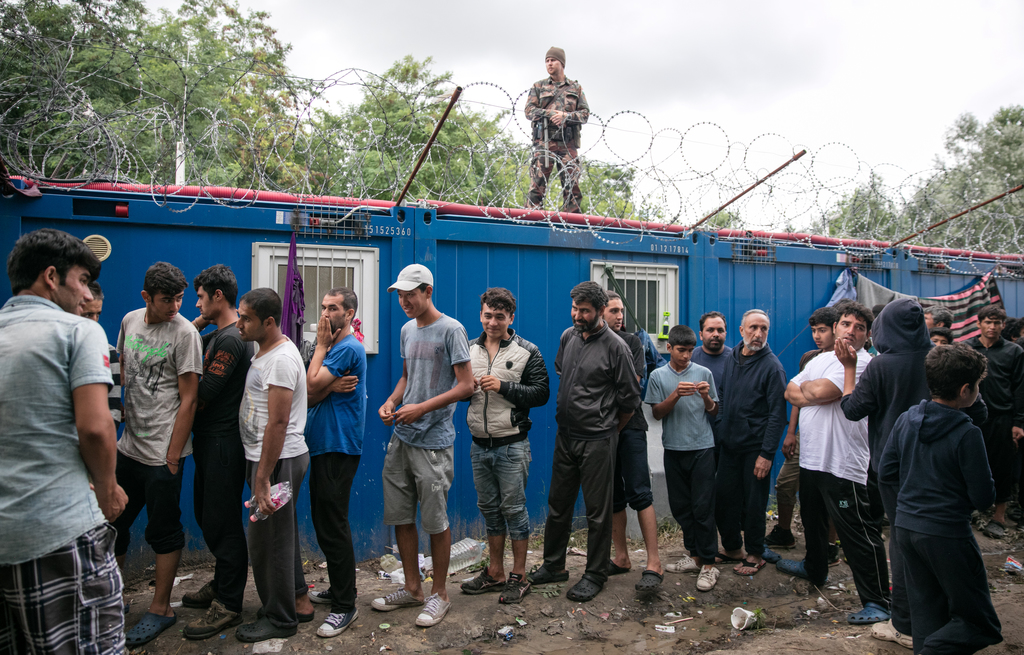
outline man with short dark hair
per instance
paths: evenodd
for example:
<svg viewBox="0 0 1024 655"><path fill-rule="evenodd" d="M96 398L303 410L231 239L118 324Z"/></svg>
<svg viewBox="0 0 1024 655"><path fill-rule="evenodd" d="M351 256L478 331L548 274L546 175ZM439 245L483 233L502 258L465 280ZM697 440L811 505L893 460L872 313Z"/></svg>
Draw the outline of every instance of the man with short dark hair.
<svg viewBox="0 0 1024 655"><path fill-rule="evenodd" d="M581 580L568 591L567 598L579 602L591 601L602 589L607 580L612 531L613 474L618 435L640 403L640 389L629 348L600 317L608 301L605 291L596 283L588 281L577 285L571 290L573 326L562 333L554 369L560 377L556 414L558 429L553 456L548 515L544 540L544 560L542 566L528 577L534 585L568 580L568 573L565 569L566 549L572 528L573 508L582 486L587 515L588 537L586 571Z"/></svg>
<svg viewBox="0 0 1024 655"><path fill-rule="evenodd" d="M487 290L481 297L481 321L483 332L470 348L475 386L467 416L467 424L473 436L471 455L478 505L486 523L490 561L478 576L462 584L461 590L468 595L500 590L499 603L519 603L531 588L525 571L530 525L526 504L526 487L531 456L528 432L532 424L529 418L529 408L545 405L549 397L549 380L544 360L538 348L515 332L510 326L515 317L516 301L510 290L496 286ZM513 567L506 580L503 561L506 531L512 543Z"/></svg>
<svg viewBox="0 0 1024 655"><path fill-rule="evenodd" d="M666 473L666 485L671 511L684 534L684 545L689 554L665 566L666 570L676 573L698 572L697 589L706 593L715 587L720 571L715 565L718 542L714 519L715 508L715 466L710 418L718 412L717 392L712 373L704 367L692 363L692 354L696 346L696 336L689 326L676 325L668 333L670 363L652 372L646 400L652 407L652 415L657 420L663 420L664 469Z"/></svg>
<svg viewBox="0 0 1024 655"><path fill-rule="evenodd" d="M0 650L13 652L79 653L84 646L96 654L124 653L122 582L113 554L114 531L109 525L123 510L128 499L116 480L116 432L107 409L107 394L111 385L106 338L98 323L79 317L81 305L93 300L87 285L100 274L101 263L81 240L58 230L42 229L21 236L6 260L13 295L0 310L0 378L0 459L5 467L0 483Z"/></svg>
<svg viewBox="0 0 1024 655"><path fill-rule="evenodd" d="M1001 335L1007 315L1000 306L988 305L980 310L977 315L979 334L965 342L987 358L989 372L981 382L981 391L988 408L988 418L980 424L996 489L996 497L993 516L983 529L986 535L997 540L1005 535L1005 521L1006 505L1012 494L1013 470L1017 447L1024 435L1024 349L1012 342L1004 340Z"/></svg>
<svg viewBox="0 0 1024 655"><path fill-rule="evenodd" d="M310 492L311 514L319 545L325 556L330 585L326 591L308 591L311 602L331 605L331 612L316 632L320 637L334 637L345 631L358 616L355 606L355 555L348 515L351 490L362 453L366 408L366 351L353 334L352 324L358 309L358 299L352 288L338 287L327 291L322 302L315 350L306 375L306 390L309 407L305 435L310 454Z"/></svg>
<svg viewBox="0 0 1024 655"><path fill-rule="evenodd" d="M845 385L845 358L856 359L856 373L861 375L872 358L863 347L869 336L873 317L867 308L853 300L837 304L838 319L835 324L835 349L816 356L788 385L785 398L801 411L799 416L801 437L800 484L801 508L807 551L804 561L780 560L776 566L784 573L808 579L821 588L828 578L828 519L834 522L852 570L863 609L846 617L850 624L869 624L889 621L889 581L880 523L868 509L867 477L870 458L866 418L853 422L844 417L840 403Z"/></svg>
<svg viewBox="0 0 1024 655"><path fill-rule="evenodd" d="M712 371L717 392L721 394L724 375L725 365L733 349L725 344L727 336L727 323L724 315L717 311L710 311L703 314L699 320L699 331L698 335L702 344L694 350L691 361ZM715 443L714 449L716 469L720 453L720 436L719 431L722 415L719 411L715 416L711 417L711 422Z"/></svg>
<svg viewBox="0 0 1024 655"><path fill-rule="evenodd" d="M790 415L789 427L782 448L786 460L776 478L776 494L778 509L778 522L771 532L765 537L765 543L769 548L788 549L795 546L795 538L791 529L793 514L796 503L800 477L799 452L799 434L798 430L799 408L794 406ZM814 311L808 319L812 337L817 348L804 353L800 360L799 371L803 371L808 362L820 354L833 350L834 342L833 327L838 319L836 310L831 307L823 307ZM835 559L838 560L838 547L834 545L834 535L831 541L829 562L833 561L831 550L835 546Z"/></svg>
<svg viewBox="0 0 1024 655"><path fill-rule="evenodd" d="M648 427L642 408L638 408L624 428L619 432L615 461L612 534L615 556L609 565L610 575L627 573L631 567L626 537L627 505L635 511L647 553L645 569L635 587L639 591L649 591L658 587L663 580L663 569L658 552L657 535L657 522L653 501L646 434ZM606 289L609 301L603 312L604 320L630 348L638 382L642 382L646 372L646 362L643 345L637 336L625 330L625 306L619 293Z"/></svg>
<svg viewBox="0 0 1024 655"><path fill-rule="evenodd" d="M115 346L108 344L110 367L113 380L113 385L108 394L108 407L116 426L123 422L123 412L122 393L119 358ZM104 295L98 282L94 280L89 282L88 288L94 300L83 303L80 307L82 317L98 322L102 311Z"/></svg>
<svg viewBox="0 0 1024 655"><path fill-rule="evenodd" d="M125 511L113 524L118 533L114 549L122 568L130 541L130 528L144 507L147 512L146 540L156 555L154 596L147 613L126 635L126 646L133 648L149 642L176 622L176 615L170 605L170 595L185 539L180 517L180 497L183 471L182 460L192 452L191 433L198 395L199 375L202 371L202 349L199 334L179 312L187 282L181 270L167 262L156 262L145 273L142 295L146 307L128 313L122 320L118 343L124 388L125 428L118 445L117 478L130 498Z"/></svg>
<svg viewBox="0 0 1024 655"><path fill-rule="evenodd" d="M716 522L721 536L724 559L740 562L733 570L740 575L755 575L764 565L765 512L769 493L769 473L786 425L785 372L780 362L768 346L769 318L763 310L751 309L743 315L740 327L743 344L733 350L726 364L721 400L721 411L725 414L721 427L722 445L716 481Z"/></svg>
<svg viewBox="0 0 1024 655"><path fill-rule="evenodd" d="M953 343L953 336L952 332L949 328L941 327L936 327L929 330L930 341L935 345L949 345Z"/></svg>
<svg viewBox="0 0 1024 655"><path fill-rule="evenodd" d="M421 264L410 264L403 269L388 292L397 290L400 306L410 320L402 327L400 349L403 362L403 373L394 390L377 412L383 423L394 429L385 458L382 477L384 497L384 524L393 525L406 580L403 589L372 601L374 610L387 611L423 606L415 622L419 627L430 627L442 621L450 607L446 584L451 547L451 531L447 516L448 492L454 477L454 404L472 394L474 387L468 340L464 327L457 321L439 311L433 303L434 279L429 269ZM417 505L423 529L429 534L434 574L430 596L425 599L418 564Z"/></svg>
<svg viewBox="0 0 1024 655"><path fill-rule="evenodd" d="M193 281L200 316L192 322L199 330L212 323L217 329L201 337L204 352L203 373L198 389L199 404L193 424L193 454L195 466L193 487L194 513L206 544L216 560L214 578L196 592L182 595L184 607L209 609L205 615L188 624L182 633L189 639L206 639L241 623L242 601L248 573L248 550L242 523L244 509L238 502L245 484L246 460L239 430L238 414L249 366L254 353L252 343L242 342L237 325L238 315L236 308L237 280L229 267L219 264L203 270Z"/></svg>
<svg viewBox="0 0 1024 655"><path fill-rule="evenodd" d="M255 622L241 625L236 630L236 639L245 642L257 642L275 638L286 638L296 634L299 620L311 621L314 614L303 572L298 531L296 505L298 493L309 464L309 456L303 433L307 418L306 372L298 348L281 332L282 302L280 296L270 288L258 288L246 293L239 302L237 327L242 341L256 343L259 348L249 367L239 414L240 431L246 458L246 476L257 507L250 507L254 520L257 509L265 518L251 522L248 531L248 545L254 580L262 606ZM285 483L290 485L292 498L281 507L273 502L271 487Z"/></svg>
<svg viewBox="0 0 1024 655"><path fill-rule="evenodd" d="M939 327L952 328L953 319L954 319L952 312L940 306L932 306L924 308L924 316L926 325L929 330L935 327Z"/></svg>

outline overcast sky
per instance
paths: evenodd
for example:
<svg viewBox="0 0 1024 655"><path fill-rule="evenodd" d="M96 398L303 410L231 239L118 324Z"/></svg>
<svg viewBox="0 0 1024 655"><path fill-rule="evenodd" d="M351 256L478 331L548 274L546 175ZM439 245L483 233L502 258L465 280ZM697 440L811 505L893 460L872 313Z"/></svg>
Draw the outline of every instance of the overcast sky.
<svg viewBox="0 0 1024 655"><path fill-rule="evenodd" d="M401 56L434 57L436 71L452 70L456 83L493 82L515 97L544 75L543 55L551 44L567 50L567 75L581 83L594 113L605 120L626 109L643 115L655 129L672 128L682 131L702 122L690 135L706 145L709 163L722 156L726 144L739 142L764 155L764 166L773 168L796 149L807 146L837 167L847 167L859 160L884 171L889 163L911 173L927 168L942 149L943 135L960 113L971 112L985 121L1001 106L1024 103L1024 4L1018 0L905 2L900 0L761 2L576 2L384 1L358 3L317 0L241 0L241 6L269 11L281 39L294 46L289 63L293 74L323 78L341 69L360 68L380 73ZM627 139L623 131L608 144L627 159L646 148L644 139ZM611 122L623 129L648 130L643 117L624 113ZM470 87L465 98L500 103L502 96L494 89ZM178 0L146 0L150 7L177 8Z"/></svg>

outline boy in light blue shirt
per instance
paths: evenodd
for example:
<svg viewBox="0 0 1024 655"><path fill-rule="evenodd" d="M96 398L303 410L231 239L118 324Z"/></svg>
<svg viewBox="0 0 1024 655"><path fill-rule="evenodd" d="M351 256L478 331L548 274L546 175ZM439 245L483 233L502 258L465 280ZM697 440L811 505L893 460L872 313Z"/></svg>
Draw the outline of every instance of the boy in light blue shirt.
<svg viewBox="0 0 1024 655"><path fill-rule="evenodd" d="M664 468L671 512L683 530L685 546L691 555L665 565L665 570L678 573L690 571L699 572L696 589L709 592L716 584L720 571L714 566L718 543L715 519L715 474L714 441L710 420L718 413L718 397L712 371L690 361L696 344L696 334L686 325L677 325L669 331L669 366L658 368L651 374L646 400L651 405L654 418L663 421Z"/></svg>

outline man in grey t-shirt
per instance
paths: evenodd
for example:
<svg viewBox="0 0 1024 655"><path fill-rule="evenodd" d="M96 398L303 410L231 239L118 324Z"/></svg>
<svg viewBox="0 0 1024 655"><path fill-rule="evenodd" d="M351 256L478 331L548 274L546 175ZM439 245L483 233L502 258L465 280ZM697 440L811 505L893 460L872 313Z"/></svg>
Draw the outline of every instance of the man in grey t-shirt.
<svg viewBox="0 0 1024 655"><path fill-rule="evenodd" d="M144 537L155 553L156 567L154 597L144 618L126 634L126 644L132 648L148 643L177 620L170 606L170 594L184 542L184 532L180 521L181 459L191 453L190 433L197 404L199 379L202 369L202 346L198 332L179 312L187 282L181 270L165 262L157 262L147 270L142 294L146 307L127 314L122 321L118 344L125 397L125 430L118 444L117 478L130 500L124 512L113 525L118 532L114 550L119 564L123 567L130 540L130 529L143 507L147 510L148 523Z"/></svg>
<svg viewBox="0 0 1024 655"><path fill-rule="evenodd" d="M474 386L467 335L462 324L437 310L433 303L433 276L425 266L414 264L404 268L388 292L397 290L401 307L410 319L401 331L401 354L403 358L403 374L389 398L377 412L386 426L395 426L383 467L384 505L384 523L394 527L406 579L403 589L372 602L373 609L385 611L424 605L424 596L418 566L417 503L423 527L430 536L434 575L431 593L416 621L418 626L427 627L440 623L450 606L445 585L451 547L451 534L447 519L447 494L454 476L454 448L455 432L452 420L456 403L472 394Z"/></svg>
<svg viewBox="0 0 1024 655"><path fill-rule="evenodd" d="M122 512L127 498L115 479L116 431L107 409L107 394L112 382L105 334L98 324L77 315L83 304L93 300L87 284L100 274L101 263L82 241L59 230L41 229L21 236L6 261L13 296L0 308L0 457L4 470L0 484L0 652L78 652L85 643L93 653L124 653L122 583L113 555L114 532L106 523Z"/></svg>

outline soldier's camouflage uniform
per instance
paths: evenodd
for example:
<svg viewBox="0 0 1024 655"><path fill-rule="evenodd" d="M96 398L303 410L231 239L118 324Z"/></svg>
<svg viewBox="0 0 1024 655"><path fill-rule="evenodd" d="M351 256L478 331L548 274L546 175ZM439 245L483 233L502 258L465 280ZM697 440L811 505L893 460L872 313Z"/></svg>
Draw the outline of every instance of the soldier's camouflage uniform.
<svg viewBox="0 0 1024 655"><path fill-rule="evenodd" d="M531 185L527 198L527 208L540 208L546 192L547 182L555 166L557 166L563 189L562 212L580 212L581 191L578 184L580 173L578 158L578 148L580 144L580 126L588 121L590 110L580 84L575 81L566 79L560 85L549 77L535 83L530 90L525 108L526 117L531 121L534 140L534 152L530 169ZM566 120L558 127L550 118L555 110L566 112ZM547 129L547 143L544 137L545 118Z"/></svg>

